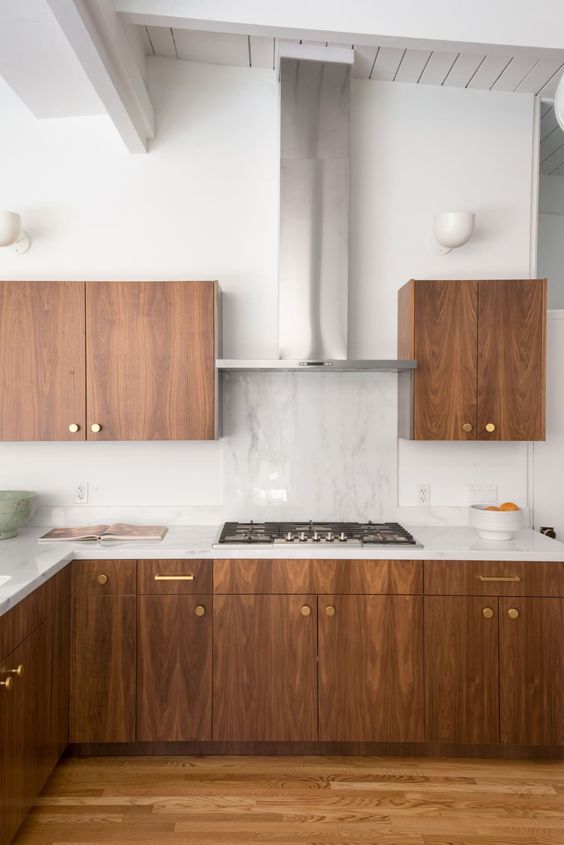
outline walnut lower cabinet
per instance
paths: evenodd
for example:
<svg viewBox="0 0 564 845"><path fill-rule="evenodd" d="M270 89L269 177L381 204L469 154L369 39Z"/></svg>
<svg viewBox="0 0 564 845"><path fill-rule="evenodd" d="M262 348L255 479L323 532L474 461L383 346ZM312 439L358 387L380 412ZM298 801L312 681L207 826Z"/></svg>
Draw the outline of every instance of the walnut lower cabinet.
<svg viewBox="0 0 564 845"><path fill-rule="evenodd" d="M212 613L211 578L212 562L208 560L140 560L138 564L139 601L137 639L137 740L142 741L204 741L212 739Z"/></svg>
<svg viewBox="0 0 564 845"><path fill-rule="evenodd" d="M324 595L319 597L319 739L327 741L380 742L423 742L425 737L424 710L423 622L423 600L422 596Z"/></svg>
<svg viewBox="0 0 564 845"><path fill-rule="evenodd" d="M499 598L500 655L500 685L501 742L510 745L564 746L564 598Z"/></svg>
<svg viewBox="0 0 564 845"><path fill-rule="evenodd" d="M116 742L133 742L135 738L137 591L136 586L136 561L124 560L76 561L72 568L70 740L75 743Z"/></svg>
<svg viewBox="0 0 564 845"><path fill-rule="evenodd" d="M452 596L425 596L425 650L427 737L429 741L439 743L494 744L499 741L498 597Z"/></svg>
<svg viewBox="0 0 564 845"><path fill-rule="evenodd" d="M317 739L317 599L315 595L214 595L213 734L215 740L238 741L313 741Z"/></svg>
<svg viewBox="0 0 564 845"><path fill-rule="evenodd" d="M429 742L483 745L564 747L564 563L430 561L425 563L425 651L427 733Z"/></svg>
<svg viewBox="0 0 564 845"><path fill-rule="evenodd" d="M8 845L68 743L68 701L69 627L68 572L61 572L0 619L0 845Z"/></svg>

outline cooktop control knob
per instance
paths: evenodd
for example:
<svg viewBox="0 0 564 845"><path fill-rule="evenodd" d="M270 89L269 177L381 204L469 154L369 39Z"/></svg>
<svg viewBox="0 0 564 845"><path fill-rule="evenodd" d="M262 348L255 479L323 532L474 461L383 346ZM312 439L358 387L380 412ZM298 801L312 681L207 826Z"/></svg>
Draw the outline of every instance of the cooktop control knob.
<svg viewBox="0 0 564 845"><path fill-rule="evenodd" d="M329 531L326 536L326 540L330 542L333 541L334 537L334 534L330 531Z"/></svg>
<svg viewBox="0 0 564 845"><path fill-rule="evenodd" d="M289 532L285 535L285 539L288 541L292 541L293 539L293 535L291 531L287 531Z"/></svg>
<svg viewBox="0 0 564 845"><path fill-rule="evenodd" d="M315 541L319 541L320 539L320 537L317 531L314 531L312 539Z"/></svg>
<svg viewBox="0 0 564 845"><path fill-rule="evenodd" d="M306 536L305 532L301 532L299 536L300 541L304 542L305 540L306 542Z"/></svg>
<svg viewBox="0 0 564 845"><path fill-rule="evenodd" d="M344 531L342 531L339 536L339 540L342 541L346 541L347 537L347 536Z"/></svg>

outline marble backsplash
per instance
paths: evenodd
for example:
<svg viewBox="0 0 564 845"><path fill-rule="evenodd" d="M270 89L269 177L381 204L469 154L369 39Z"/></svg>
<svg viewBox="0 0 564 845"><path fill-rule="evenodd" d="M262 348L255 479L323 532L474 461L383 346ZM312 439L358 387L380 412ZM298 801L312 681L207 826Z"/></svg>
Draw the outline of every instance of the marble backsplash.
<svg viewBox="0 0 564 845"><path fill-rule="evenodd" d="M308 518L322 520L388 520L397 500L397 377L388 373L309 373L279 373L225 374L223 383L224 411L223 499L225 519L288 520Z"/></svg>

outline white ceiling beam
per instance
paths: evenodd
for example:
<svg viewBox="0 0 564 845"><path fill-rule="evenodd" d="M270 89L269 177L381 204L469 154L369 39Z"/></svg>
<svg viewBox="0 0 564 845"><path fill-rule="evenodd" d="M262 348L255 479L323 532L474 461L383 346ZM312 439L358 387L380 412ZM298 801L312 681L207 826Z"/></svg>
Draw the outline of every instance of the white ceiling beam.
<svg viewBox="0 0 564 845"><path fill-rule="evenodd" d="M147 152L147 140L154 137L155 128L153 108L140 71L111 0L46 0L77 56L88 78L106 109L128 150L133 153Z"/></svg>
<svg viewBox="0 0 564 845"><path fill-rule="evenodd" d="M115 0L117 10L131 23L258 35L298 39L307 38L323 41L349 41L355 44L376 44L417 48L426 49L462 50L474 46L474 52L507 52L507 47L511 47L510 56L522 49L561 50L564 43L564 19L561 0L495 0L475 0L471 3L447 3L443 0L397 0L393 3L368 3L364 0L324 0L269 2L262 0ZM416 43L406 45L410 39Z"/></svg>

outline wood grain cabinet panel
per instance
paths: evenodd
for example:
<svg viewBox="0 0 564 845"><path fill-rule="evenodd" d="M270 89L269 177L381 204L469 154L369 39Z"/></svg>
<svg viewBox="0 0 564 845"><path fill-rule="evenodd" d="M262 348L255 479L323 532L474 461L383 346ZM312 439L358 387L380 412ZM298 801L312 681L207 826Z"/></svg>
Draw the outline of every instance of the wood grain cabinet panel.
<svg viewBox="0 0 564 845"><path fill-rule="evenodd" d="M309 741L317 739L317 598L311 595L276 596L250 595L214 596L213 697L213 735L215 740L254 741Z"/></svg>
<svg viewBox="0 0 564 845"><path fill-rule="evenodd" d="M460 596L434 596L425 598L425 643L427 738L429 742L479 744L494 744L499 742L499 677L498 654L498 599Z"/></svg>
<svg viewBox="0 0 564 845"><path fill-rule="evenodd" d="M109 559L107 560L84 560L74 561L72 565L72 595L78 597L120 595L136 595L137 589L137 560Z"/></svg>
<svg viewBox="0 0 564 845"><path fill-rule="evenodd" d="M501 739L503 743L521 745L563 746L564 739L564 599L546 598L504 598L499 600L500 614Z"/></svg>
<svg viewBox="0 0 564 845"><path fill-rule="evenodd" d="M212 740L212 686L211 682L212 638L212 596L160 595L141 595L139 601L137 669L137 739L141 741L171 741Z"/></svg>
<svg viewBox="0 0 564 845"><path fill-rule="evenodd" d="M135 596L97 595L84 597L76 595L72 600L71 645L70 742L131 742L135 740L136 651L136 632L137 600Z"/></svg>
<svg viewBox="0 0 564 845"><path fill-rule="evenodd" d="M546 280L524 280L412 280L398 292L398 355L417 359L417 370L399 374L399 398L400 436L420 440L544 440L545 433Z"/></svg>
<svg viewBox="0 0 564 845"><path fill-rule="evenodd" d="M442 561L425 561L425 593L440 595L513 596L531 596L564 597L564 563L557 562L499 561Z"/></svg>
<svg viewBox="0 0 564 845"><path fill-rule="evenodd" d="M8 281L0 283L0 440L85 440L85 338L84 315L85 285L80 282L41 282ZM79 425L78 432L68 431L71 424Z"/></svg>
<svg viewBox="0 0 564 845"><path fill-rule="evenodd" d="M423 598L407 596L325 596L319 596L319 739L323 741L392 742L423 742L424 737Z"/></svg>
<svg viewBox="0 0 564 845"><path fill-rule="evenodd" d="M195 559L185 560L163 559L155 559L151 560L139 560L138 565L138 588L139 594L159 594L163 595L184 594L207 594L212 592L212 561Z"/></svg>
<svg viewBox="0 0 564 845"><path fill-rule="evenodd" d="M217 284L209 282L98 282L86 284L86 317L88 440L206 440L216 438L216 380L215 361L217 325L216 314ZM101 427L97 433L90 429L94 423Z"/></svg>
<svg viewBox="0 0 564 845"><path fill-rule="evenodd" d="M51 653L50 622L47 620L0 664L0 680L5 681L7 677L12 677L12 688L0 687L0 792L2 807L0 826L1 844L8 843L21 824L37 795L43 786L54 764L52 753L50 710L51 680ZM22 674L14 673L19 668Z"/></svg>
<svg viewBox="0 0 564 845"><path fill-rule="evenodd" d="M505 280L480 282L478 298L478 440L545 440L545 428L546 280ZM486 430L489 423L495 426L493 431Z"/></svg>

